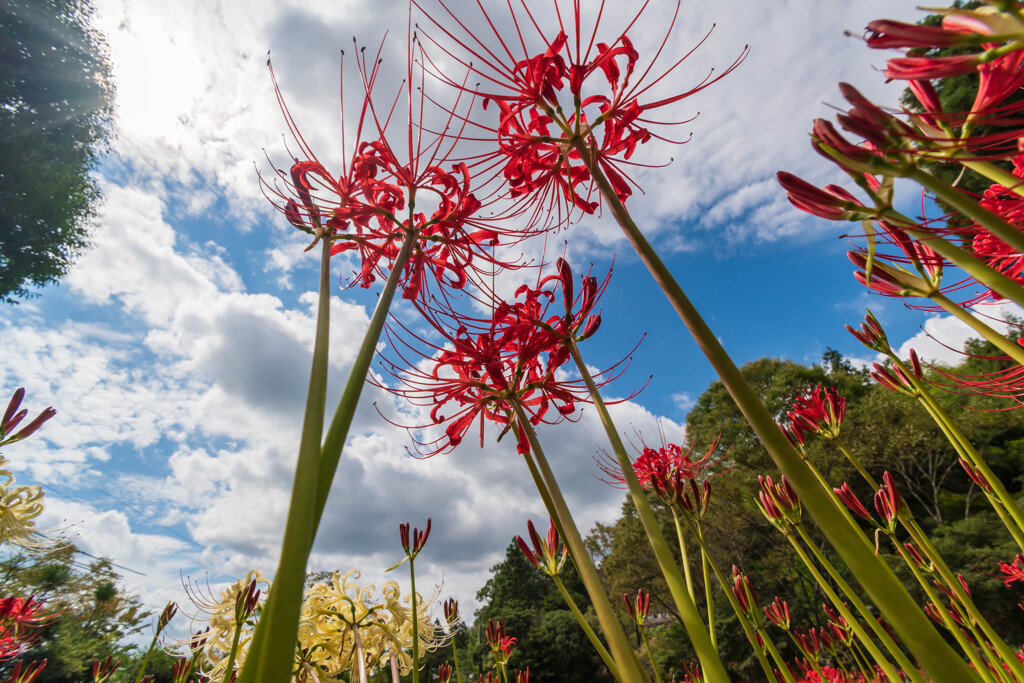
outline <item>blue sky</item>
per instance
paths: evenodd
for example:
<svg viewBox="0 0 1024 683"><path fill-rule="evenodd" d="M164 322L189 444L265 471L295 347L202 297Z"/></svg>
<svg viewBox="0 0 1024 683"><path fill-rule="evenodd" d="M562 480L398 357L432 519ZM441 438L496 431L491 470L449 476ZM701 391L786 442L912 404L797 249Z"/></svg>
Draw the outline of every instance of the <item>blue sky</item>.
<svg viewBox="0 0 1024 683"><path fill-rule="evenodd" d="M6 451L22 483L41 483L47 491L49 525L70 523L82 549L126 567L125 583L153 606L184 598L180 575L226 583L253 568L273 572L286 508L311 352L316 256L260 193L254 166L267 171L265 155L284 160L281 120L264 61L270 49L284 95L309 142L326 161L338 159L338 50L349 47L353 33L373 47L390 27L386 69L400 61L405 4L396 0L314 2L185 0L171 4L97 0L96 21L110 41L118 86L118 135L113 154L99 170L105 201L94 231L95 244L62 284L21 305L0 309L0 325L9 350L0 360L4 388L26 387L29 410L53 405L59 413L37 436ZM872 18L919 18L911 2L820 3L813 0L733 0L685 6L668 48L682 55L717 21L713 35L666 86L682 88L702 78L711 64L723 69L749 43L752 53L736 72L683 105L694 139L683 147L648 150L669 166L637 174L646 194L630 200L640 223L738 363L769 355L813 364L829 346L863 362L871 359L845 331L870 305L896 340L912 340L926 357L946 357L920 338L923 325L956 346L966 335L946 319L905 312L899 303L871 297L854 281L841 234L854 226L825 223L792 209L773 177L782 168L819 184L843 181L808 145L810 122L842 102L835 84L846 79L880 103L893 104L901 90L878 73L886 55L868 50L857 36ZM408 434L385 423L371 404L415 418L393 395L368 387L347 447L310 569L360 569L373 580L398 558L397 524L434 518L434 532L418 567L468 606L513 535L545 515L511 443L465 444L455 453L420 462L407 457ZM610 392L625 395L654 375L645 392L614 409L620 428L655 435L659 420L671 440L682 439L686 410L715 376L610 219L588 218L559 235L576 270L616 267L604 301L604 328L585 349L589 363L600 367L616 360L647 332L630 370ZM602 444L593 411L584 409L580 421L541 432L582 527L615 519L622 494L597 481L592 456ZM335 402L374 302L375 291L336 288L332 308L331 395ZM659 38L669 4L656 1L631 37L639 47ZM918 200L906 191L909 212Z"/></svg>

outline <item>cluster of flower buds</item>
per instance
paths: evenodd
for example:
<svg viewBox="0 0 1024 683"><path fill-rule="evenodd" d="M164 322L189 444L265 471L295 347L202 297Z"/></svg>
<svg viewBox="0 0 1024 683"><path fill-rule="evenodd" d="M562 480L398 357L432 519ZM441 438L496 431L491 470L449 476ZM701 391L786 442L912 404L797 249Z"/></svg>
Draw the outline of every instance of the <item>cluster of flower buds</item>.
<svg viewBox="0 0 1024 683"><path fill-rule="evenodd" d="M518 638L506 635L503 626L500 621L494 621L489 619L486 631L486 637L496 662L500 666L506 665Z"/></svg>
<svg viewBox="0 0 1024 683"><path fill-rule="evenodd" d="M532 545L532 549L521 536L516 536L516 542L528 561L548 575L553 577L557 576L564 565L568 556L568 549L563 545L560 555L558 551L560 543L559 535L552 518L547 534L546 539L542 539L533 524L532 520L528 520L528 532Z"/></svg>
<svg viewBox="0 0 1024 683"><path fill-rule="evenodd" d="M443 603L443 613L449 629L454 628L459 623L460 617L458 606L458 602L453 598L450 598Z"/></svg>
<svg viewBox="0 0 1024 683"><path fill-rule="evenodd" d="M93 679L93 683L104 683L111 678L120 665L120 660L114 662L113 655L109 655L106 660L94 660L91 667L91 674Z"/></svg>
<svg viewBox="0 0 1024 683"><path fill-rule="evenodd" d="M236 594L234 616L237 627L245 623L254 612L259 604L261 594L261 590L257 588L259 582L259 578L253 578L248 585L239 590Z"/></svg>
<svg viewBox="0 0 1024 683"><path fill-rule="evenodd" d="M645 592L642 588L637 591L636 596L631 600L628 594L624 594L623 597L627 612L634 623L638 626L643 626L646 620L648 614L650 603L650 594Z"/></svg>
<svg viewBox="0 0 1024 683"><path fill-rule="evenodd" d="M31 435L56 414L56 410L51 407L45 409L28 424L12 435L13 430L24 420L28 413L27 409L19 409L25 394L25 388L18 388L13 395L0 423L0 446L10 444L21 440Z"/></svg>
<svg viewBox="0 0 1024 683"><path fill-rule="evenodd" d="M993 489L992 485L981 471L977 468L973 466L966 460L962 458L958 462L973 483L979 486L986 494L993 494Z"/></svg>
<svg viewBox="0 0 1024 683"><path fill-rule="evenodd" d="M452 673L452 667L447 661L438 665L437 675L438 674L439 683L449 683Z"/></svg>
<svg viewBox="0 0 1024 683"><path fill-rule="evenodd" d="M36 680L46 667L48 660L44 659L40 661L28 663L21 659L15 663L8 674L7 683L31 683Z"/></svg>
<svg viewBox="0 0 1024 683"><path fill-rule="evenodd" d="M904 544L905 556L914 567L920 571L930 574L936 571L934 564L931 560L924 557L913 544L908 542Z"/></svg>
<svg viewBox="0 0 1024 683"><path fill-rule="evenodd" d="M410 523L400 523L400 537L401 545L406 554L408 560L414 560L424 546L429 536L431 528L431 518L428 518L425 528L421 531L417 528L413 528L410 543Z"/></svg>
<svg viewBox="0 0 1024 683"><path fill-rule="evenodd" d="M524 670L515 670L514 683L529 683L529 666Z"/></svg>
<svg viewBox="0 0 1024 683"><path fill-rule="evenodd" d="M881 353L889 353L891 352L885 332L872 312L868 310L859 330L847 324L846 328L856 339L869 349Z"/></svg>
<svg viewBox="0 0 1024 683"><path fill-rule="evenodd" d="M733 578L732 591L744 615L749 620L754 624L755 628L760 628L763 624L761 608L747 576L734 565L732 568Z"/></svg>
<svg viewBox="0 0 1024 683"><path fill-rule="evenodd" d="M891 535L895 530L903 503L902 499L896 488L894 479L888 471L883 474L884 483L876 493L874 499L874 504L881 521L876 521L859 500L848 483L844 483L838 488L833 489L838 498L853 512L863 519L870 522L880 529Z"/></svg>
<svg viewBox="0 0 1024 683"><path fill-rule="evenodd" d="M852 643L854 635L852 627L846 619L834 609L827 604L823 604L822 607L828 618L826 626L835 641L848 645Z"/></svg>
<svg viewBox="0 0 1024 683"><path fill-rule="evenodd" d="M776 596L771 604L763 609L765 614L773 624L786 631L791 630L791 618L788 603Z"/></svg>
<svg viewBox="0 0 1024 683"><path fill-rule="evenodd" d="M786 414L795 427L809 433L813 433L828 439L834 439L839 437L845 412L845 398L841 397L833 386L825 390L820 384L794 397L793 408Z"/></svg>
<svg viewBox="0 0 1024 683"><path fill-rule="evenodd" d="M785 532L789 525L799 524L801 520L801 507L799 499L785 475L782 475L780 481L775 483L770 476L758 476L761 490L759 491L760 509L770 523L781 531Z"/></svg>
<svg viewBox="0 0 1024 683"><path fill-rule="evenodd" d="M702 670L699 664L692 662L687 662L683 668L683 678L677 683L701 683L704 679Z"/></svg>
<svg viewBox="0 0 1024 683"><path fill-rule="evenodd" d="M156 630L156 634L159 635L166 628L177 613L178 607L175 602L172 601L167 603L167 604L159 616Z"/></svg>

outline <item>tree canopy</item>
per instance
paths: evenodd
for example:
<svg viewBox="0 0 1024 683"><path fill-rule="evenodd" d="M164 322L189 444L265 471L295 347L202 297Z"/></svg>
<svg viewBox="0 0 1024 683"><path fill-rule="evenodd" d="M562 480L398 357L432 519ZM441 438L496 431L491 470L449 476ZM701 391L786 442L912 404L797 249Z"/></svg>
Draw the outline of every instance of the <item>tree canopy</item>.
<svg viewBox="0 0 1024 683"><path fill-rule="evenodd" d="M91 26L92 0L7 0L0 4L0 159L0 200L5 208L0 214L0 302L13 303L32 294L30 287L50 284L66 274L73 260L88 245L88 226L95 213L100 195L96 180L91 174L108 144L112 129L114 91L107 45L103 37Z"/></svg>

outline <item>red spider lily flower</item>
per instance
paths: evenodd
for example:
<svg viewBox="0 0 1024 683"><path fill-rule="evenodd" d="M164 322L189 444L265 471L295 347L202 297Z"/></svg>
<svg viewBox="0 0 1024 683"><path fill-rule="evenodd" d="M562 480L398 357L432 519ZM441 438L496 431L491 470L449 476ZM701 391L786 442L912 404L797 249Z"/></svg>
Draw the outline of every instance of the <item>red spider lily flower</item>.
<svg viewBox="0 0 1024 683"><path fill-rule="evenodd" d="M499 622L489 620L486 634L487 640L495 657L499 664L507 663L508 659L510 658L512 649L517 642L517 638L505 635L504 626Z"/></svg>
<svg viewBox="0 0 1024 683"><path fill-rule="evenodd" d="M430 534L432 521L429 517L425 527L421 532L417 527L412 530L412 541L410 544L410 523L400 523L400 539L402 547L405 552L408 559L415 559L423 548Z"/></svg>
<svg viewBox="0 0 1024 683"><path fill-rule="evenodd" d="M698 458L693 458L694 440L684 450L683 446L666 442L663 436L661 448L654 448L641 444L641 453L633 462L634 471L641 485L646 490L663 491L672 499L667 504L674 504L678 498L672 495L683 493L686 480L706 480L725 474L731 467L717 472L712 470L729 456L728 451L715 457L719 444L719 437L714 439L704 454ZM606 477L605 483L621 488L626 488L625 479L616 460L610 455L598 461L598 465Z"/></svg>
<svg viewBox="0 0 1024 683"><path fill-rule="evenodd" d="M50 406L45 409L27 425L21 428L17 433L11 434L27 415L28 411L24 409L19 411L25 392L25 388L18 388L14 393L0 423L0 445L7 445L24 439L32 434L56 414L56 410Z"/></svg>
<svg viewBox="0 0 1024 683"><path fill-rule="evenodd" d="M447 661L438 665L438 673L439 683L448 683L451 677L452 671L452 667Z"/></svg>
<svg viewBox="0 0 1024 683"><path fill-rule="evenodd" d="M874 519L857 497L848 483L844 482L839 488L832 489L836 495L850 510L863 519L870 522L875 523Z"/></svg>
<svg viewBox="0 0 1024 683"><path fill-rule="evenodd" d="M777 626L787 631L791 629L791 622L789 609L787 603L776 596L773 601L768 607L764 608L765 615Z"/></svg>
<svg viewBox="0 0 1024 683"><path fill-rule="evenodd" d="M351 283L367 287L392 268L407 237L414 238L414 248L402 271L403 297L411 299L421 296L430 274L439 284L459 290L471 277L482 282L500 268L518 267L517 263L497 261L490 247L499 243L510 245L526 237L524 232L502 227L504 215L487 215L486 207L471 187L473 175L466 164L452 162L458 134L424 135L423 108L427 97L421 88L418 102L410 91L406 92L407 118L400 142L394 144L388 132L398 100L388 106L387 116L379 116L374 101L374 89L381 62L379 49L375 60L368 65L364 52L356 65L363 92L356 128L356 142L351 157L345 153L344 116L342 129L344 168L337 178L326 169L304 139L289 112L271 71L281 110L303 159L296 157L288 173L277 169L275 182L261 180L264 192L292 225L314 235L314 244L322 238L332 242L332 255L350 251L359 255L360 266ZM461 128L453 113L442 129ZM415 78L410 44L409 83Z"/></svg>
<svg viewBox="0 0 1024 683"><path fill-rule="evenodd" d="M824 390L821 385L816 385L813 390L803 392L794 397L792 410L787 413L790 420L800 428L810 433L815 433L825 438L834 439L839 436L845 411L845 398L839 396L834 386Z"/></svg>
<svg viewBox="0 0 1024 683"><path fill-rule="evenodd" d="M763 623L761 617L761 609L755 594L746 575L742 573L735 565L732 567L733 577L732 591L744 614L757 628Z"/></svg>
<svg viewBox="0 0 1024 683"><path fill-rule="evenodd" d="M643 626L646 620L648 614L650 603L650 594L645 592L642 588L637 591L636 596L631 600L629 594L624 594L623 597L627 612L634 623L638 626Z"/></svg>
<svg viewBox="0 0 1024 683"><path fill-rule="evenodd" d="M1000 572L1004 575L1004 585L1009 586L1015 582L1020 581L1024 581L1024 556L1018 554L1011 563L1000 562L999 565Z"/></svg>
<svg viewBox="0 0 1024 683"><path fill-rule="evenodd" d="M560 539L552 519L551 520L546 540L542 540L531 520L528 520L528 532L533 548L531 548L521 536L516 536L516 541L519 547L529 561L550 576L557 576L567 559L567 548L563 546L560 558L558 551Z"/></svg>
<svg viewBox="0 0 1024 683"><path fill-rule="evenodd" d="M683 677L679 683L701 683L704 679L702 671L699 664L693 662L684 663L684 670Z"/></svg>
<svg viewBox="0 0 1024 683"><path fill-rule="evenodd" d="M828 185L822 189L788 172L778 171L777 176L778 183L786 190L789 201L797 208L813 215L830 220L860 221L871 217L877 212L865 206L844 188L836 185Z"/></svg>
<svg viewBox="0 0 1024 683"><path fill-rule="evenodd" d="M890 533L894 532L899 513L903 505L902 499L895 487L894 479L889 472L885 472L883 476L884 484L876 493L874 499L875 508L881 519L885 522L884 527Z"/></svg>
<svg viewBox="0 0 1024 683"><path fill-rule="evenodd" d="M500 173L511 188L511 196L535 207L531 220L547 223L564 220L572 212L592 213L598 204L589 200L591 176L573 143L585 144L621 201L633 194L625 168L637 147L653 139L671 142L651 129L666 123L651 118L653 112L691 96L729 74L746 57L747 49L721 74L707 76L691 89L657 100L652 89L670 77L694 49L655 76L655 67L674 31L681 3L677 2L674 14L648 65L641 65L640 54L627 34L639 20L647 3L629 21L619 22L606 43L598 40L605 1L597 7L597 20L591 30L581 26L581 2L574 0L571 17L563 17L559 5L554 5L560 29L556 35L544 34L531 9L523 5L522 17L508 4L516 41L507 41L497 28L502 20L492 16L477 2L485 26L489 27L499 48L493 50L487 43L492 37L470 31L461 7L457 12L443 0L437 1L453 24L450 29L433 17L429 18L453 47L434 40L447 59L453 59L480 76L483 82L472 92L497 109L497 124L479 126L497 138L498 149L476 160L479 165L500 166ZM461 89L465 87L436 69L438 77Z"/></svg>
<svg viewBox="0 0 1024 683"><path fill-rule="evenodd" d="M499 675L489 672L486 674L480 674L477 683L499 683L501 679Z"/></svg>
<svg viewBox="0 0 1024 683"><path fill-rule="evenodd" d="M887 368L877 363L873 363L873 370L869 372L869 376L885 388L910 396L918 396L918 391L914 384L898 366Z"/></svg>
<svg viewBox="0 0 1024 683"><path fill-rule="evenodd" d="M412 346L409 340L389 334L396 347L410 349L431 358L429 370L407 361L400 351L392 351L398 359L383 358L382 364L401 386L385 388L408 399L412 404L431 407L430 418L433 425L447 424L444 435L430 442L416 442L417 450L424 457L451 450L461 442L473 423L479 418L481 447L486 419L504 428L501 436L515 427L519 453L528 453L530 448L525 429L517 424L516 406L522 407L532 425L557 423L575 414L577 403L591 400L583 380L564 379L557 373L569 359L569 335L580 336L593 324L586 323L603 287L585 277L583 291L574 298L574 309L563 315L548 316L547 308L556 298L556 286L564 281L558 277L545 279L538 288L519 287L515 303L498 302L489 320L471 318L420 303L416 306L447 344L444 348L415 337L427 347L426 352ZM628 366L629 357L594 376L600 387L620 376ZM635 397L635 393L619 401Z"/></svg>
<svg viewBox="0 0 1024 683"><path fill-rule="evenodd" d="M515 683L529 683L529 666L524 671L516 670L515 675Z"/></svg>
<svg viewBox="0 0 1024 683"><path fill-rule="evenodd" d="M821 641L817 629L812 627L803 632L794 628L793 633L796 643L802 654L810 660L812 659L817 661L819 653L821 649Z"/></svg>
<svg viewBox="0 0 1024 683"><path fill-rule="evenodd" d="M802 455L806 456L805 449L805 439L804 432L795 424L789 423L787 424L780 424L779 427L783 434L794 448Z"/></svg>
<svg viewBox="0 0 1024 683"><path fill-rule="evenodd" d="M0 662L20 656L34 647L38 643L41 628L52 623L61 616L61 612L46 612L42 609L44 603L37 601L33 598L8 597L0 599Z"/></svg>
<svg viewBox="0 0 1024 683"><path fill-rule="evenodd" d="M451 627L458 623L460 617L458 607L458 603L454 598L450 598L443 603L443 611L446 623Z"/></svg>
<svg viewBox="0 0 1024 683"><path fill-rule="evenodd" d="M823 604L822 606L829 620L826 625L830 632L833 639L848 645L852 642L853 636L853 631L852 627L843 616L827 604Z"/></svg>

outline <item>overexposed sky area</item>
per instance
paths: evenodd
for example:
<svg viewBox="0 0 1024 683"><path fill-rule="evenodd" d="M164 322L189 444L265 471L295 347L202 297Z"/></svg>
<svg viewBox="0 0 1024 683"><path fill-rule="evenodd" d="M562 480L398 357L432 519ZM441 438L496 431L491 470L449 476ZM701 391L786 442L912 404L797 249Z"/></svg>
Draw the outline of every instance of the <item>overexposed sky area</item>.
<svg viewBox="0 0 1024 683"><path fill-rule="evenodd" d="M99 170L104 197L92 247L62 284L23 304L0 309L0 328L8 346L0 362L4 392L25 385L30 411L53 405L59 413L38 435L5 451L22 482L41 483L47 492L49 524L71 523L81 548L123 566L124 582L157 609L168 599L184 600L181 575L221 584L254 569L274 571L297 448L312 343L317 257L261 193L255 170L288 165L285 130L265 61L269 50L284 97L309 144L326 163L340 163L339 50L353 54L352 37L375 51L387 31L381 92L396 92L401 77L407 12L405 0L243 0L157 2L96 0L96 23L109 39L118 91L118 134L113 153ZM886 54L867 49L859 35L874 18L920 18L913 2L882 0L822 3L814 0L728 0L685 4L660 63L674 62L715 27L700 49L658 87L667 94L690 88L713 68L727 68L749 43L750 57L729 77L673 108L672 116L695 119L671 134L693 140L680 147L651 142L642 157L662 167L637 170L638 191L630 201L641 223L739 362L768 355L815 363L828 346L860 359L868 356L843 329L870 305L897 338L915 340L928 358L947 358L941 346L924 347L922 324L956 347L965 334L946 320L905 313L900 303L869 297L853 280L840 227L793 210L774 179L781 168L823 185L843 179L809 148L810 123L843 102L835 84L847 80L880 103L894 105L901 88L880 76ZM381 414L411 425L426 418L384 390L366 387L310 565L311 570L359 568L372 581L399 558L398 523L433 521L433 534L417 566L424 585L437 582L468 609L511 537L546 515L511 441L465 442L455 453L424 460L408 457L409 434L386 423ZM550 237L578 270L616 268L604 302L604 328L593 341L595 366L613 363L647 333L628 373L609 392L623 397L653 377L646 391L614 408L620 429L657 441L659 423L669 441L682 440L686 412L714 376L608 217L594 217ZM593 411L584 407L577 420L540 432L582 529L616 518L623 496L597 479L593 457L603 441ZM376 290L336 289L333 300L330 405L335 403L372 309ZM673 3L655 0L629 35L644 59L662 38ZM550 2L534 2L535 17L551 18ZM340 261L334 276L346 280L353 263ZM605 18L606 38L613 38L617 17Z"/></svg>

